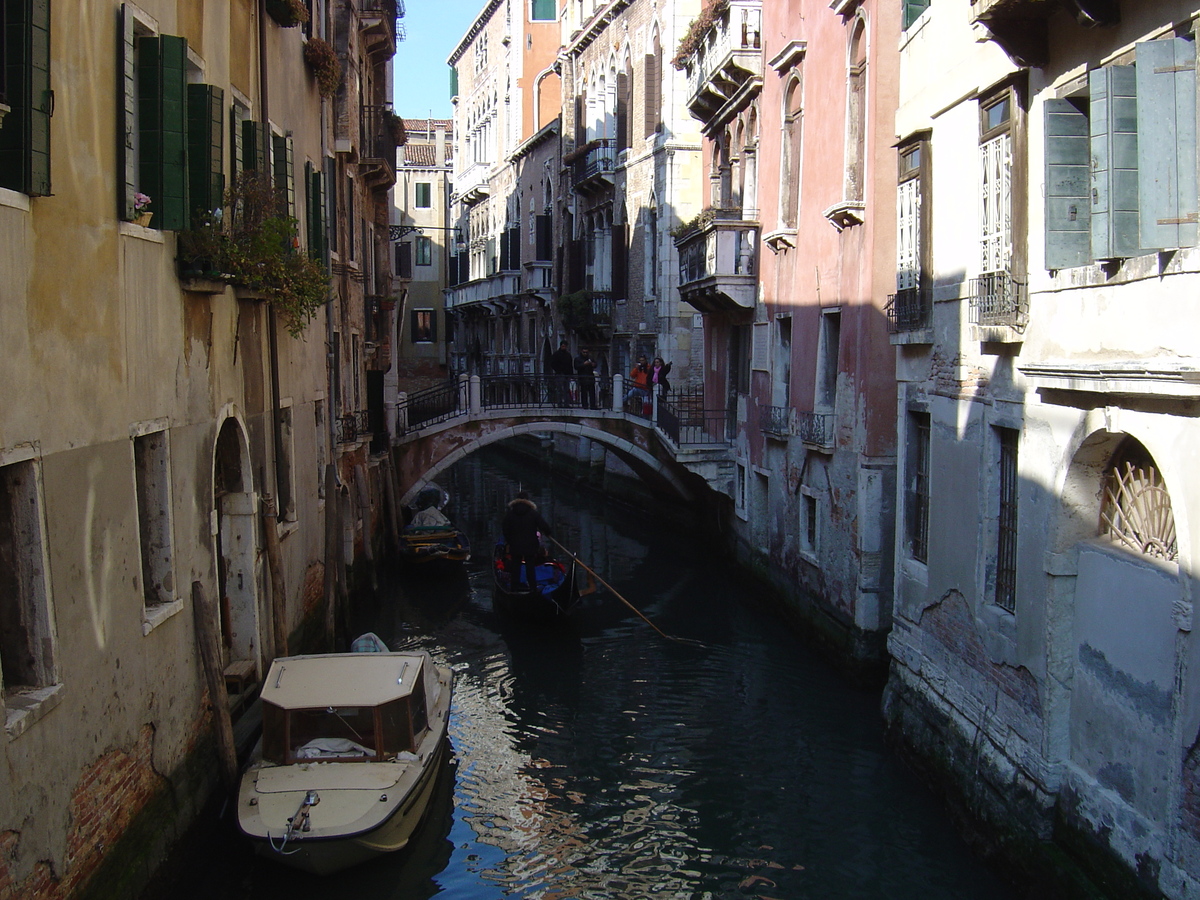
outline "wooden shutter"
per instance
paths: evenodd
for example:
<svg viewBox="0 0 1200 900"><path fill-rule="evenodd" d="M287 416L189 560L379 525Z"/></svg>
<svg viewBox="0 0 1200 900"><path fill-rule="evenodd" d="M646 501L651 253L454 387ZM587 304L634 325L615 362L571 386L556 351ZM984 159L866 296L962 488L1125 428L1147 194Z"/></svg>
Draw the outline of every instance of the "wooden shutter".
<svg viewBox="0 0 1200 900"><path fill-rule="evenodd" d="M412 250L412 245L409 241L397 245L398 256L397 257L398 266L397 266L400 277L409 279L413 278Z"/></svg>
<svg viewBox="0 0 1200 900"><path fill-rule="evenodd" d="M532 0L532 12L531 19L537 21L553 21L556 17L556 4L555 0Z"/></svg>
<svg viewBox="0 0 1200 900"><path fill-rule="evenodd" d="M138 112L140 117L138 174L140 190L151 197L150 210L155 213L154 227L165 230L178 230L190 226L188 194L189 184L187 160L187 43L185 38L167 35L137 39Z"/></svg>
<svg viewBox="0 0 1200 900"><path fill-rule="evenodd" d="M929 5L929 0L902 0L903 12L903 21L902 25L903 29L909 28Z"/></svg>
<svg viewBox="0 0 1200 900"><path fill-rule="evenodd" d="M53 96L50 86L49 30L50 26L49 0L10 0L6 3L7 25L5 56L7 101L11 108L0 126L0 185L32 196L47 196L51 194L50 167L50 119L53 109Z"/></svg>
<svg viewBox="0 0 1200 900"><path fill-rule="evenodd" d="M120 157L120 191L118 199L118 214L121 219L130 220L135 216L134 195L137 191L138 177L138 163L136 149L135 129L137 125L136 109L138 100L135 72L136 49L134 39L134 22L132 12L124 3L121 10L122 53L121 60L121 83L123 87L119 141Z"/></svg>
<svg viewBox="0 0 1200 900"><path fill-rule="evenodd" d="M628 272L627 262L628 258L627 238L628 226L624 224L612 225L612 263L611 282L614 299L626 299L628 292L627 280Z"/></svg>
<svg viewBox="0 0 1200 900"><path fill-rule="evenodd" d="M521 228L519 222L509 229L509 264L512 269L519 269L522 261L521 256Z"/></svg>
<svg viewBox="0 0 1200 900"><path fill-rule="evenodd" d="M286 215L294 218L296 213L293 138L276 134L271 136L273 151L272 159L274 182L276 189L284 200Z"/></svg>
<svg viewBox="0 0 1200 900"><path fill-rule="evenodd" d="M630 146L628 107L629 103L629 78L625 71L617 74L616 101L616 124L617 138L616 149L618 153Z"/></svg>
<svg viewBox="0 0 1200 900"><path fill-rule="evenodd" d="M1091 239L1093 258L1098 259L1122 258L1138 255L1140 251L1138 205L1136 80L1133 66L1108 66L1089 72L1092 175Z"/></svg>
<svg viewBox="0 0 1200 900"><path fill-rule="evenodd" d="M536 215L535 222L536 233L535 242L535 259L539 261L551 261L553 257L552 215Z"/></svg>
<svg viewBox="0 0 1200 900"><path fill-rule="evenodd" d="M500 233L500 258L499 267L502 272L510 269L510 230L506 229Z"/></svg>
<svg viewBox="0 0 1200 900"><path fill-rule="evenodd" d="M1069 99L1050 99L1045 102L1045 268L1056 269L1084 265L1091 261L1090 141L1088 116Z"/></svg>
<svg viewBox="0 0 1200 900"><path fill-rule="evenodd" d="M1136 80L1140 219L1140 243L1143 248L1174 248L1195 246L1197 241L1196 104L1196 49L1192 40L1168 39L1137 44Z"/></svg>
<svg viewBox="0 0 1200 900"><path fill-rule="evenodd" d="M244 151L243 147L244 139L243 119L239 116L238 106L231 106L230 126L230 139L231 151L230 166L231 178L236 181L243 168Z"/></svg>
<svg viewBox="0 0 1200 900"><path fill-rule="evenodd" d="M644 119L644 137L649 137L657 131L659 123L659 109L657 97L661 90L659 71L659 60L657 55L651 54L645 56L644 64L645 80Z"/></svg>
<svg viewBox="0 0 1200 900"><path fill-rule="evenodd" d="M216 86L190 83L187 87L188 97L188 159L190 204L193 215L198 211L212 212L222 206L224 190L223 155L224 147L223 112L224 105L222 89Z"/></svg>
<svg viewBox="0 0 1200 900"><path fill-rule="evenodd" d="M268 124L250 120L245 120L241 123L242 137L242 168L246 170L253 170L263 173L268 172L270 149L270 134Z"/></svg>

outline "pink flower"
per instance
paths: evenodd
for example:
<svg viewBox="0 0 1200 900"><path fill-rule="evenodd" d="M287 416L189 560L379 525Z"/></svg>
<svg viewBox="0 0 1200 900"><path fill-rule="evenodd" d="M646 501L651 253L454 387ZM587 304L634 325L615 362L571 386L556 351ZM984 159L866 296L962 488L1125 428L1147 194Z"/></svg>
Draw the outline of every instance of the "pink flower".
<svg viewBox="0 0 1200 900"><path fill-rule="evenodd" d="M151 204L151 197L138 191L134 196L134 208L136 212L142 212Z"/></svg>

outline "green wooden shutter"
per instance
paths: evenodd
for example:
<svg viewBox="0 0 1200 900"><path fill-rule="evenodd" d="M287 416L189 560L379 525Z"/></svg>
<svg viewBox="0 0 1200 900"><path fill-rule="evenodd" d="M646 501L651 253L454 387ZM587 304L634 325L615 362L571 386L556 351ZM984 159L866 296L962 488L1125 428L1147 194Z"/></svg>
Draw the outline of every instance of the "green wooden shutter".
<svg viewBox="0 0 1200 900"><path fill-rule="evenodd" d="M199 211L211 213L222 206L224 190L223 160L224 144L223 111L224 105L222 88L201 84L188 84L188 154L190 205L193 215Z"/></svg>
<svg viewBox="0 0 1200 900"><path fill-rule="evenodd" d="M183 37L163 35L156 37L145 37L137 39L137 67L139 128L138 171L138 188L151 197L150 211L155 212L154 227L166 230L185 229L190 223L188 196L186 86L187 42Z"/></svg>
<svg viewBox="0 0 1200 900"><path fill-rule="evenodd" d="M34 196L47 196L51 193L50 174L50 119L54 98L50 87L49 32L49 0L5 0L4 9L7 20L5 52L7 88L7 102L11 108L0 126L0 186Z"/></svg>
<svg viewBox="0 0 1200 900"><path fill-rule="evenodd" d="M230 119L231 124L230 131L231 157L231 178L236 182L238 176L244 168L243 164L244 151L243 147L244 131L243 127L244 121L239 115L239 111L237 105L232 105Z"/></svg>
<svg viewBox="0 0 1200 900"><path fill-rule="evenodd" d="M452 100L458 97L459 93L458 82L458 75L456 67L452 66L450 68L450 99Z"/></svg>
<svg viewBox="0 0 1200 900"><path fill-rule="evenodd" d="M1124 258L1140 254L1138 202L1137 102L1135 73L1132 66L1109 66L1090 71L1090 140L1092 159L1092 197L1091 224L1093 257L1097 259Z"/></svg>
<svg viewBox="0 0 1200 900"><path fill-rule="evenodd" d="M532 8L531 19L537 21L552 21L556 19L556 5L555 0L532 0Z"/></svg>
<svg viewBox="0 0 1200 900"><path fill-rule="evenodd" d="M903 10L903 29L908 29L929 5L929 0L902 0Z"/></svg>
<svg viewBox="0 0 1200 900"><path fill-rule="evenodd" d="M264 173L269 172L270 144L270 133L267 124L251 120L243 120L242 125L242 168L246 170L252 170Z"/></svg>
<svg viewBox="0 0 1200 900"><path fill-rule="evenodd" d="M309 250L311 257L328 267L329 263L327 232L327 219L323 172L313 165L308 183L311 200L313 221L309 234Z"/></svg>
<svg viewBox="0 0 1200 900"><path fill-rule="evenodd" d="M272 135L273 155L273 168L274 182L277 190L284 199L287 216L296 217L293 140L290 136Z"/></svg>
<svg viewBox="0 0 1200 900"><path fill-rule="evenodd" d="M1088 116L1070 100L1050 99L1045 102L1045 265L1049 270L1088 264L1091 260L1090 193L1090 145Z"/></svg>
<svg viewBox="0 0 1200 900"><path fill-rule="evenodd" d="M1195 246L1197 242L1196 107L1196 51L1194 42L1184 39L1167 39L1136 44L1136 71L1139 193L1141 212L1139 237L1142 248L1174 248Z"/></svg>

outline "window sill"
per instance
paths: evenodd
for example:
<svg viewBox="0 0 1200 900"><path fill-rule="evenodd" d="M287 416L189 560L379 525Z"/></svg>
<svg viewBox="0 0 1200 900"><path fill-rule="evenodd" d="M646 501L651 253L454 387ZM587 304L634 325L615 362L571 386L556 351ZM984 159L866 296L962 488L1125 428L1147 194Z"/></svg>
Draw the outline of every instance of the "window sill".
<svg viewBox="0 0 1200 900"><path fill-rule="evenodd" d="M132 222L122 221L119 224L119 233L128 236L154 243L161 244L165 243L164 233L154 228L138 225Z"/></svg>
<svg viewBox="0 0 1200 900"><path fill-rule="evenodd" d="M20 210L26 212L30 211L30 197L22 193L7 189L0 188L0 207L5 207Z"/></svg>
<svg viewBox="0 0 1200 900"><path fill-rule="evenodd" d="M1006 325L971 325L971 340L978 343L1019 344L1024 342L1024 329L1019 330L1015 327Z"/></svg>
<svg viewBox="0 0 1200 900"><path fill-rule="evenodd" d="M929 345L934 343L932 328L920 328L907 331L893 333L889 335L889 341L893 346L912 345Z"/></svg>
<svg viewBox="0 0 1200 900"><path fill-rule="evenodd" d="M169 602L160 604L143 610L142 626L143 636L148 635L161 624L182 611L184 604L182 598Z"/></svg>
<svg viewBox="0 0 1200 900"><path fill-rule="evenodd" d="M43 688L33 689L18 689L4 695L4 703L6 714L5 731L9 740L15 740L57 706L61 702L64 691L62 683Z"/></svg>

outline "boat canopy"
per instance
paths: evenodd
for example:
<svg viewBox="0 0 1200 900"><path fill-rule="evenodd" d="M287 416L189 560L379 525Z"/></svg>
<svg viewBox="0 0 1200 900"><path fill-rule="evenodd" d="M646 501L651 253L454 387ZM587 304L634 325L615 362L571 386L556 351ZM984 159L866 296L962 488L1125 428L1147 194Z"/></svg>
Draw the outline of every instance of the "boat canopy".
<svg viewBox="0 0 1200 900"><path fill-rule="evenodd" d="M306 709L351 706L373 707L409 695L424 676L427 669L431 671L427 654L393 653L349 653L300 656L279 658L273 661L263 684L261 695L263 701L285 709Z"/></svg>

